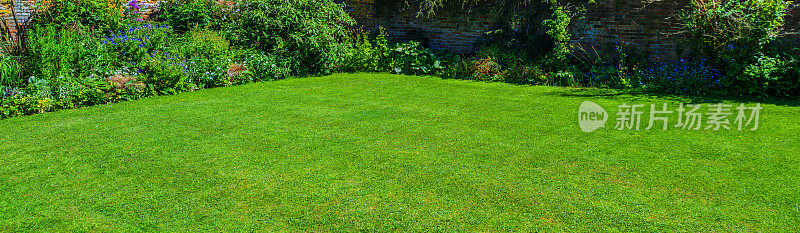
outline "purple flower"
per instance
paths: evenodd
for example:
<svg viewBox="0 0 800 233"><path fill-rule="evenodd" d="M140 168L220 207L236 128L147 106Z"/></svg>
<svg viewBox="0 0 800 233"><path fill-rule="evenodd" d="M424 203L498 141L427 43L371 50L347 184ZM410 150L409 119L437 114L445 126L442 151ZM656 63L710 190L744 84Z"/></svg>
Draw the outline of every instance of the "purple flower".
<svg viewBox="0 0 800 233"><path fill-rule="evenodd" d="M140 9L139 3L138 0L132 0L128 2L128 4L129 8L137 10Z"/></svg>

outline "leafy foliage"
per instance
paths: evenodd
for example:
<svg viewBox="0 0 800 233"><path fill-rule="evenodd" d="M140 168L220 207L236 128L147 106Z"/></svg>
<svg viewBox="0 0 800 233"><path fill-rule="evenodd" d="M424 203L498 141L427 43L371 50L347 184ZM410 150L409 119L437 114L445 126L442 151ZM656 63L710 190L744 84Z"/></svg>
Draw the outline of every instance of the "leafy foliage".
<svg viewBox="0 0 800 233"><path fill-rule="evenodd" d="M256 80L260 81L277 80L287 78L290 76L291 70L291 61L287 58L274 55L259 53L247 55L245 66L249 69L248 71L253 75Z"/></svg>
<svg viewBox="0 0 800 233"><path fill-rule="evenodd" d="M700 55L710 58L713 64L724 68L729 79L724 84L740 94L764 96L776 93L768 88L770 83L781 79L785 71L784 61L774 52L777 48L775 41L782 34L784 18L791 2L782 0L717 0L705 1L695 0L682 15L684 29L689 38L690 43Z"/></svg>
<svg viewBox="0 0 800 233"><path fill-rule="evenodd" d="M86 28L103 32L114 31L123 27L125 20L125 13L126 9L121 0L54 0L43 3L31 18L32 25L41 27L48 26L61 29L72 28Z"/></svg>
<svg viewBox="0 0 800 233"><path fill-rule="evenodd" d="M373 38L363 31L359 30L353 30L343 51L344 56L339 70L347 72L361 71L374 72L388 72L392 73L416 75L437 74L441 73L455 58L445 51L435 52L430 49L424 47L418 42L411 41L400 43L391 43L382 28L379 34Z"/></svg>
<svg viewBox="0 0 800 233"><path fill-rule="evenodd" d="M54 85L64 82L69 82L68 80L74 76L88 76L88 72L97 64L84 58L92 58L92 53L91 49L97 46L95 42L91 40L90 36L84 33L73 32L64 30L59 30L53 27L44 27L31 30L28 42L28 52L25 59L31 75L49 80Z"/></svg>
<svg viewBox="0 0 800 233"><path fill-rule="evenodd" d="M346 26L352 25L354 22L341 6L330 0L297 0L293 1L273 0L242 0L233 21L227 29L227 33L233 45L246 48L254 48L267 53L274 53L294 58L298 61L297 66L291 68L298 73L314 73L326 68L332 68L340 58L341 44L346 36L345 32Z"/></svg>
<svg viewBox="0 0 800 233"><path fill-rule="evenodd" d="M222 55L229 52L230 48L230 42L222 36L218 32L204 29L194 30L188 33L184 36L184 40L181 46L183 54L187 54L188 57L193 58L207 58Z"/></svg>
<svg viewBox="0 0 800 233"><path fill-rule="evenodd" d="M0 87L16 86L21 83L22 79L22 64L17 58L10 56L0 54Z"/></svg>
<svg viewBox="0 0 800 233"><path fill-rule="evenodd" d="M222 27L223 21L227 16L230 11L227 6L218 3L212 0L168 0L159 2L157 9L152 16L158 22L162 22L166 23L178 32L187 32L194 28L205 28L218 29Z"/></svg>

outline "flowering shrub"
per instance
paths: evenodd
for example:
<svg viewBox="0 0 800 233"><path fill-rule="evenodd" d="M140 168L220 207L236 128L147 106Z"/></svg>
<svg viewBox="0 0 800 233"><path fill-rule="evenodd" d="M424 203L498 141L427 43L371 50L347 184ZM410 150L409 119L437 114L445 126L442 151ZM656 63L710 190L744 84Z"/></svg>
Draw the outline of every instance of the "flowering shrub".
<svg viewBox="0 0 800 233"><path fill-rule="evenodd" d="M720 94L724 89L723 81L724 77L722 71L712 66L706 60L691 60L679 59L678 61L670 62L659 62L648 64L645 68L633 70L631 77L639 81L644 88L654 91L671 94L680 94L699 95Z"/></svg>
<svg viewBox="0 0 800 233"><path fill-rule="evenodd" d="M186 79L186 75L189 68L184 57L178 54L172 54L165 52L156 52L146 59L143 69L144 73L142 81L145 84L151 89L157 91L158 94L172 94L189 90L195 88L190 86Z"/></svg>
<svg viewBox="0 0 800 233"><path fill-rule="evenodd" d="M227 74L227 70L232 61L224 55L222 56L218 56L205 59L194 59L186 62L186 66L187 70L185 72L188 78L188 81L199 88L207 88L225 86L229 86L234 84L231 79Z"/></svg>
<svg viewBox="0 0 800 233"><path fill-rule="evenodd" d="M491 57L486 58L474 60L474 71L472 72L472 76L475 80L482 81L504 81L508 73L508 71L504 68L497 62L495 58Z"/></svg>
<svg viewBox="0 0 800 233"><path fill-rule="evenodd" d="M50 26L62 29L79 27L77 28L85 27L91 30L98 30L102 32L113 31L120 28L124 25L126 8L121 0L49 0L51 1L40 2L39 10L34 13L31 17L31 23L35 26Z"/></svg>
<svg viewBox="0 0 800 233"><path fill-rule="evenodd" d="M732 94L766 96L777 91L770 89L770 83L774 83L783 77L786 72L785 67L779 64L786 63L774 52L777 48L775 41L782 33L784 20L791 2L783 0L712 0L708 1L692 1L687 10L682 14L683 26L685 32L688 36L690 44L698 54L708 57L713 65L724 69L727 78L723 84Z"/></svg>
<svg viewBox="0 0 800 233"><path fill-rule="evenodd" d="M290 59L268 54L258 53L249 55L246 59L245 66L249 68L249 71L254 77L258 81L277 80L286 78L290 76L291 70L288 68L291 67Z"/></svg>
<svg viewBox="0 0 800 233"><path fill-rule="evenodd" d="M490 43L492 44L484 44L477 52L475 56L463 60L459 63L448 67L441 75L448 78L466 79L484 81L490 81L505 82L519 84L536 84L553 85L555 80L548 73L543 70L544 61L530 58L529 54L522 52L518 50L510 49L504 44Z"/></svg>
<svg viewBox="0 0 800 233"><path fill-rule="evenodd" d="M138 22L142 22L143 20L143 15L142 15L140 2L137 0L129 0L126 7L125 12L125 14L126 18L131 19Z"/></svg>
<svg viewBox="0 0 800 233"><path fill-rule="evenodd" d="M114 60L120 64L113 64L121 66L128 65L135 66L135 64L140 62L150 53L154 51L158 48L165 45L169 42L169 38L173 36L169 26L165 25L156 25L148 23L146 24L128 26L125 31L120 30L103 36L102 40L100 41L101 49L107 51L108 53L116 56Z"/></svg>

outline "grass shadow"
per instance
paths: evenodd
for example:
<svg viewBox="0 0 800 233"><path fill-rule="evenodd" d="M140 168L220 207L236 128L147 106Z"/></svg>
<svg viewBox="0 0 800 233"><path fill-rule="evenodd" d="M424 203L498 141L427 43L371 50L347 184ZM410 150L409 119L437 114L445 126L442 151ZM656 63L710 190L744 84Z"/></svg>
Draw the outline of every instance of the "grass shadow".
<svg viewBox="0 0 800 233"><path fill-rule="evenodd" d="M651 92L640 90L627 90L609 89L587 88L566 88L561 91L553 92L549 93L555 96L568 97L591 98L607 99L624 100L634 102L643 102L662 101L666 100L685 103L720 103L724 102L747 103L755 103L768 104L780 106L796 107L800 107L800 100L796 100L784 98L774 98L776 97L767 98L737 97L715 96L705 96L683 95L667 94Z"/></svg>

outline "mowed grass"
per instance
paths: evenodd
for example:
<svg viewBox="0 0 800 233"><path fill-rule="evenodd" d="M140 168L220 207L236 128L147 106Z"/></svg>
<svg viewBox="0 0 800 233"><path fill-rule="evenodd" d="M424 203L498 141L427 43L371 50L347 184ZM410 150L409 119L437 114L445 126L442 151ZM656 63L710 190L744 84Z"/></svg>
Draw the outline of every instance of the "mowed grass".
<svg viewBox="0 0 800 233"><path fill-rule="evenodd" d="M606 91L512 85L377 74L339 74L334 76L293 79L188 93L0 121L0 231L176 231L384 231L499 231L522 230L565 231L797 231L800 223L800 108L794 103L765 104L758 131L616 131L609 128L586 134L578 128L577 113L580 103L589 99L607 108L613 118L619 103L664 104L698 100L622 94L605 95Z"/></svg>

